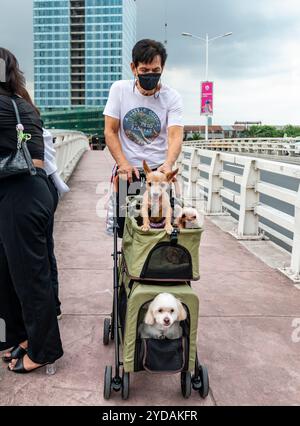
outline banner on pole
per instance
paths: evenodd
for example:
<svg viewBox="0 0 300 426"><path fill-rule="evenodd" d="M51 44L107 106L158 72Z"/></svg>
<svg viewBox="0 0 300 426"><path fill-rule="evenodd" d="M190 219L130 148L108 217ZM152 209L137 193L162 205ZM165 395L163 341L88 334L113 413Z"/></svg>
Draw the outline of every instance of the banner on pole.
<svg viewBox="0 0 300 426"><path fill-rule="evenodd" d="M213 115L213 82L209 82L207 81L201 83L201 115Z"/></svg>

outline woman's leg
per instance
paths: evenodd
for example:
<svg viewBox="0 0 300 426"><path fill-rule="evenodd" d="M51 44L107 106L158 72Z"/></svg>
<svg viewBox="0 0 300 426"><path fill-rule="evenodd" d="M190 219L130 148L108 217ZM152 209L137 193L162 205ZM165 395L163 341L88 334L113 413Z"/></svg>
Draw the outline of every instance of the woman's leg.
<svg viewBox="0 0 300 426"><path fill-rule="evenodd" d="M55 254L54 249L54 240L53 236L54 228L54 213L50 220L47 230L47 243L49 259L52 285L54 292L55 301L56 309L56 315L59 316L61 315L61 308L60 310L61 303L59 299L59 291L58 272L57 263ZM59 199L57 191L55 186L50 177L49 179L49 188L51 192L53 198L54 204L54 211L55 213L58 203Z"/></svg>
<svg viewBox="0 0 300 426"><path fill-rule="evenodd" d="M5 322L4 338L0 340L0 351L16 346L27 340L27 335L24 324L23 319L21 306L13 285L8 266L6 253L2 242L0 238L0 318ZM9 351L6 356L10 355Z"/></svg>
<svg viewBox="0 0 300 426"><path fill-rule="evenodd" d="M51 220L51 221L47 230L47 243L49 260L51 276L51 280L54 293L56 310L56 314L57 316L61 315L61 308L60 310L61 303L59 297L59 291L58 272L57 263L54 250L54 241L53 234L54 220L54 216Z"/></svg>
<svg viewBox="0 0 300 426"><path fill-rule="evenodd" d="M24 323L28 338L28 356L34 363L41 364L48 362L53 362L63 354L56 315L54 296L51 280L47 246L46 232L53 210L53 201L49 189L46 176L41 171L36 177L27 176L14 181L8 190L7 200L9 200L5 205L5 212L0 212L6 216L6 225L0 229L7 256L10 274L17 295L21 304Z"/></svg>

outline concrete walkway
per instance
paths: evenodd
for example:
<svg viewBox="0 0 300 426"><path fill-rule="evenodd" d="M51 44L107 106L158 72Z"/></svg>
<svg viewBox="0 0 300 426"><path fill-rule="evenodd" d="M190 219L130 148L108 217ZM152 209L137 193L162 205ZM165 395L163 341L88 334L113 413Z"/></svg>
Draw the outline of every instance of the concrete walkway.
<svg viewBox="0 0 300 426"><path fill-rule="evenodd" d="M120 394L113 394L110 401L103 401L103 373L106 364L114 364L113 346L102 347L102 332L103 320L111 312L112 294L112 239L104 233L104 220L97 217L96 206L101 207L103 189L102 185L110 176L112 162L107 152L92 151L85 154L69 183L72 190L65 198L57 212L55 233L57 257L59 262L62 306L64 315L60 325L65 352L65 356L59 361L57 375L48 377L41 370L30 375L20 376L9 373L1 364L0 383L0 405L142 405L150 403L156 405L300 405L300 343L292 342L293 318L300 318L300 293L284 276L267 266L233 238L206 219L201 248L201 280L193 285L200 297L199 337L198 347L201 359L209 369L211 388L210 396L203 402L195 391L188 401L181 397L179 375L165 376L136 373L131 375L131 396L128 402L122 402Z"/></svg>

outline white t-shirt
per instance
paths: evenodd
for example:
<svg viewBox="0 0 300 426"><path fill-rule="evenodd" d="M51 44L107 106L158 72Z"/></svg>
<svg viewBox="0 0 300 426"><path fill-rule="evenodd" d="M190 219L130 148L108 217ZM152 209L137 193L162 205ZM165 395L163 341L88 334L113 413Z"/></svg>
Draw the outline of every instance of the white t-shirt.
<svg viewBox="0 0 300 426"><path fill-rule="evenodd" d="M45 152L44 155L44 168L47 174L47 176L51 176L57 189L60 196L61 197L67 192L71 191L69 188L60 177L58 173L58 169L56 161L56 151L54 147L52 133L48 130L43 128L43 135Z"/></svg>
<svg viewBox="0 0 300 426"><path fill-rule="evenodd" d="M48 130L43 128L43 135L45 151L44 156L44 167L47 174L49 176L56 172L57 171L56 156L56 151L54 147L52 133Z"/></svg>
<svg viewBox="0 0 300 426"><path fill-rule="evenodd" d="M124 154L131 165L141 168L143 160L146 160L150 167L154 168L164 163L166 158L168 145L167 140L167 131L168 127L176 125L183 126L183 111L181 98L177 91L171 88L166 85L162 85L160 92L150 96L143 96L134 85L134 80L121 80L114 83L111 87L108 100L105 108L103 114L120 120L120 127L119 136Z"/></svg>

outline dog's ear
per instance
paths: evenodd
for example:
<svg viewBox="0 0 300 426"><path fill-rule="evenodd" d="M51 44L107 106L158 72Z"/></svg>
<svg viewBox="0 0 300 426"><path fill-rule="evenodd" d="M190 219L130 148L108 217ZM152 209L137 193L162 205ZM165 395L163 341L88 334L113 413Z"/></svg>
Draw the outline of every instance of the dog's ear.
<svg viewBox="0 0 300 426"><path fill-rule="evenodd" d="M146 174L147 176L147 174L152 172L152 171L145 160L143 160L143 168Z"/></svg>
<svg viewBox="0 0 300 426"><path fill-rule="evenodd" d="M153 314L152 303L150 304L144 319L144 323L148 325L154 325L155 321L154 315Z"/></svg>
<svg viewBox="0 0 300 426"><path fill-rule="evenodd" d="M167 181L170 182L171 182L177 173L178 173L179 169L177 167L177 169L171 172L168 172L166 175Z"/></svg>
<svg viewBox="0 0 300 426"><path fill-rule="evenodd" d="M187 313L182 303L178 300L177 301L179 315L178 313L178 321L182 321L186 320L187 316Z"/></svg>

